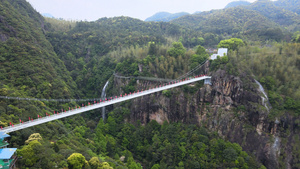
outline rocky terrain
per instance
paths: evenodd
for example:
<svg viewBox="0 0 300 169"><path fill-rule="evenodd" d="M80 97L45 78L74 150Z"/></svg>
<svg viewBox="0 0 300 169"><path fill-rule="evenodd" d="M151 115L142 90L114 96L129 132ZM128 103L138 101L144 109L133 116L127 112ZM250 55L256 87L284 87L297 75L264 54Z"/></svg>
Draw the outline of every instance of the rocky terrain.
<svg viewBox="0 0 300 169"><path fill-rule="evenodd" d="M191 84L186 87L177 88L171 90L172 96L168 97L162 93L158 93L136 99L132 101L130 121L133 123L139 121L144 124L154 120L161 124L165 122L181 122L202 125L217 133L224 138L232 142L239 143L247 152L252 154L268 168L279 168L279 156L284 159L286 168L292 168L293 158L289 153L294 142L299 140L299 135L294 131L299 130L299 119L293 119L286 113L279 119L268 118L270 115L270 111L263 103L263 95L259 89L259 87L255 82L254 78L246 73L242 73L238 76L229 75L225 71L220 69L214 72L208 72L209 63L204 70L212 77L212 85L203 85L203 81L196 84ZM143 81L138 80L138 89L142 89L146 86L154 86L159 84L155 82ZM120 86L125 85L128 81L115 78L115 85ZM284 139L286 147L281 146Z"/></svg>

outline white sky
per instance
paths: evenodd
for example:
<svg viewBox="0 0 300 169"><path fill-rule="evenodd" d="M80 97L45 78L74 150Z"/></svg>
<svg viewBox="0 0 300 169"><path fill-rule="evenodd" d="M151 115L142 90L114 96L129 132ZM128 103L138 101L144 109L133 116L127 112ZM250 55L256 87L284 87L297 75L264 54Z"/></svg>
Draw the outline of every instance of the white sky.
<svg viewBox="0 0 300 169"><path fill-rule="evenodd" d="M162 12L163 11L172 13L183 12L193 13L197 11L208 11L212 9L221 9L225 7L228 3L237 0L27 0L38 12L43 13L49 13L57 18L62 18L70 20L84 20L93 21L103 17L126 16L137 18L143 20L149 17L158 12ZM254 2L256 0L246 0L250 2Z"/></svg>

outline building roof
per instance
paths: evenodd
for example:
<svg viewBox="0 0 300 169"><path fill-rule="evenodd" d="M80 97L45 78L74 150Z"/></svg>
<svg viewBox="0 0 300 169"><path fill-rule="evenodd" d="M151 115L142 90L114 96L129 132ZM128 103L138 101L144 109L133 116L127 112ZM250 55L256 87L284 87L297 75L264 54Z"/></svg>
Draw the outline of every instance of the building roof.
<svg viewBox="0 0 300 169"><path fill-rule="evenodd" d="M4 149L0 149L0 159L10 159L17 149L18 148L2 148Z"/></svg>
<svg viewBox="0 0 300 169"><path fill-rule="evenodd" d="M3 139L9 137L11 136L3 132L0 132L0 139Z"/></svg>
<svg viewBox="0 0 300 169"><path fill-rule="evenodd" d="M228 49L226 48L220 48L219 47L218 52L219 53L211 55L210 59L213 60L217 59L217 56L224 57L222 56L227 55L228 51Z"/></svg>
<svg viewBox="0 0 300 169"><path fill-rule="evenodd" d="M212 60L217 59L218 54L214 54L210 56L212 57L211 58Z"/></svg>
<svg viewBox="0 0 300 169"><path fill-rule="evenodd" d="M227 56L228 49L226 48L219 48L218 51L218 55L222 57L222 55L223 57L225 53Z"/></svg>

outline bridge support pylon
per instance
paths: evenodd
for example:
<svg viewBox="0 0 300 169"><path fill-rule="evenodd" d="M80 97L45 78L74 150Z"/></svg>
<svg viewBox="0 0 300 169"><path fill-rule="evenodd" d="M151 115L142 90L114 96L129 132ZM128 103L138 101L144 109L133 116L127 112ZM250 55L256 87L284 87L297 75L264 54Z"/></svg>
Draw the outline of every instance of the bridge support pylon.
<svg viewBox="0 0 300 169"><path fill-rule="evenodd" d="M212 85L211 80L211 78L208 78L204 80L204 84L211 85Z"/></svg>

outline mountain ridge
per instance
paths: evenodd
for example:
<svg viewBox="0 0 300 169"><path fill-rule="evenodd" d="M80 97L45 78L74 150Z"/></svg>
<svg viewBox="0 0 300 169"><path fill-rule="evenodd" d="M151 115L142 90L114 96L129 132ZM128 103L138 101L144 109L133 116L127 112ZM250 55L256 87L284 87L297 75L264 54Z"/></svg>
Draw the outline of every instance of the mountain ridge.
<svg viewBox="0 0 300 169"><path fill-rule="evenodd" d="M189 15L189 13L185 12L174 13L164 12L159 12L145 19L146 22L154 21L158 22L161 21L168 22L174 19L178 18L182 16Z"/></svg>
<svg viewBox="0 0 300 169"><path fill-rule="evenodd" d="M233 7L242 6L246 6L252 4L250 2L246 1L235 1L228 3L225 7L224 9Z"/></svg>

